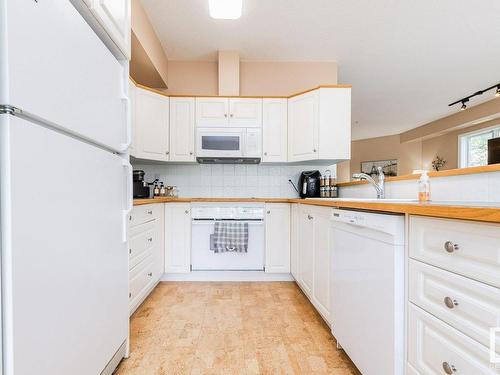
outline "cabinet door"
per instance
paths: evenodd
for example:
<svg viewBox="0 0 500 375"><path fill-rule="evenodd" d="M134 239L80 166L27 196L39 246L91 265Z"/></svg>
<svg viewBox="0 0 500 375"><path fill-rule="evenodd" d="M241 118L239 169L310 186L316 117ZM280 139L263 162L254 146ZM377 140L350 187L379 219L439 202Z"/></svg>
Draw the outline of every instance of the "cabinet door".
<svg viewBox="0 0 500 375"><path fill-rule="evenodd" d="M131 143L129 148L129 152L131 156L136 157L136 153L137 149L136 142L137 137L136 132L136 121L135 117L136 113L136 91L137 89L134 83L129 79L129 113L131 125Z"/></svg>
<svg viewBox="0 0 500 375"><path fill-rule="evenodd" d="M92 0L91 11L99 23L104 29L126 58L130 60L131 40L131 4L130 0Z"/></svg>
<svg viewBox="0 0 500 375"><path fill-rule="evenodd" d="M312 297L313 279L313 242L314 226L313 217L307 207L301 205L300 218L299 252L298 259L298 264L299 284L308 296Z"/></svg>
<svg viewBox="0 0 500 375"><path fill-rule="evenodd" d="M288 102L288 131L289 135L288 140L289 161L301 161L318 159L318 155L319 121L318 114L319 94L317 90L291 98Z"/></svg>
<svg viewBox="0 0 500 375"><path fill-rule="evenodd" d="M313 273L314 277L313 288L313 303L324 318L330 322L330 249L330 219L331 209L322 207L314 207L312 213L314 225L313 234L314 269Z"/></svg>
<svg viewBox="0 0 500 375"><path fill-rule="evenodd" d="M224 127L229 125L229 102L227 98L196 98L196 127Z"/></svg>
<svg viewBox="0 0 500 375"><path fill-rule="evenodd" d="M263 99L263 153L262 162L287 162L287 99Z"/></svg>
<svg viewBox="0 0 500 375"><path fill-rule="evenodd" d="M266 204L265 233L265 243L266 247L265 254L265 271L272 273L290 273L290 205L286 203L277 203L275 204Z"/></svg>
<svg viewBox="0 0 500 375"><path fill-rule="evenodd" d="M170 98L170 161L176 161L195 162L194 148L194 143L195 137L194 133L195 125L195 102L194 98Z"/></svg>
<svg viewBox="0 0 500 375"><path fill-rule="evenodd" d="M291 251L291 259L290 261L291 273L295 280L298 281L299 275L298 276L299 250L299 235L300 237L299 228L300 228L299 221L299 204L291 204L291 226L290 232L291 245L290 243Z"/></svg>
<svg viewBox="0 0 500 375"><path fill-rule="evenodd" d="M169 98L137 87L136 92L136 103L135 107L136 111L135 115L137 135L136 140L136 149L135 153L138 158L162 161L169 161Z"/></svg>
<svg viewBox="0 0 500 375"><path fill-rule="evenodd" d="M244 98L230 98L229 101L229 122L230 126L239 127L262 127L262 99Z"/></svg>
<svg viewBox="0 0 500 375"><path fill-rule="evenodd" d="M182 203L170 203L165 205L165 273L186 273L190 272L191 233L191 224L190 205Z"/></svg>

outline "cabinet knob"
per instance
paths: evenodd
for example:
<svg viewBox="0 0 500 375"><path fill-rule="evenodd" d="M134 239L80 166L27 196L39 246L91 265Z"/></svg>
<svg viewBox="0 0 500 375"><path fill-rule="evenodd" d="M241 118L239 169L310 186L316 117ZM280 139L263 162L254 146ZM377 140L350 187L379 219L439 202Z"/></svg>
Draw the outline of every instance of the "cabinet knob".
<svg viewBox="0 0 500 375"><path fill-rule="evenodd" d="M193 152L189 152L189 155L193 155Z"/></svg>
<svg viewBox="0 0 500 375"><path fill-rule="evenodd" d="M450 375L457 371L455 367L456 366L451 365L447 362L443 362L442 365L443 369L446 374Z"/></svg>
<svg viewBox="0 0 500 375"><path fill-rule="evenodd" d="M151 237L147 239L148 242L152 242L153 238L152 240L152 237Z"/></svg>
<svg viewBox="0 0 500 375"><path fill-rule="evenodd" d="M453 299L449 297L445 297L444 300L445 305L450 309L455 308L453 307L458 306L458 304L457 300Z"/></svg>
<svg viewBox="0 0 500 375"><path fill-rule="evenodd" d="M229 116L226 114L224 114L224 117L227 118Z"/></svg>
<svg viewBox="0 0 500 375"><path fill-rule="evenodd" d="M153 211L152 213L152 210L149 210L148 209L147 214L152 215Z"/></svg>
<svg viewBox="0 0 500 375"><path fill-rule="evenodd" d="M232 114L230 114L230 117L233 118L235 116Z"/></svg>
<svg viewBox="0 0 500 375"><path fill-rule="evenodd" d="M270 214L270 210L267 210L267 214Z"/></svg>
<svg viewBox="0 0 500 375"><path fill-rule="evenodd" d="M454 243L450 241L446 241L444 245L444 249L449 253L453 253L454 251L459 249L459 245Z"/></svg>
<svg viewBox="0 0 500 375"><path fill-rule="evenodd" d="M267 156L267 152L264 152L264 155Z"/></svg>
<svg viewBox="0 0 500 375"><path fill-rule="evenodd" d="M310 220L314 219L313 218L313 216L309 215L306 217Z"/></svg>
<svg viewBox="0 0 500 375"><path fill-rule="evenodd" d="M148 272L148 276L151 277L153 277L151 276L153 275L151 271L149 274Z"/></svg>
<svg viewBox="0 0 500 375"><path fill-rule="evenodd" d="M315 149L313 149L313 152L316 153L318 151Z"/></svg>
<svg viewBox="0 0 500 375"><path fill-rule="evenodd" d="M129 298L131 298L131 294L132 295L129 291Z"/></svg>
<svg viewBox="0 0 500 375"><path fill-rule="evenodd" d="M132 254L132 249L129 249L129 254Z"/></svg>
<svg viewBox="0 0 500 375"><path fill-rule="evenodd" d="M165 155L169 155L169 151L167 151L166 150Z"/></svg>
<svg viewBox="0 0 500 375"><path fill-rule="evenodd" d="M189 210L185 210L185 214L189 214Z"/></svg>
<svg viewBox="0 0 500 375"><path fill-rule="evenodd" d="M130 214L129 219L130 222L132 220L132 216Z"/></svg>

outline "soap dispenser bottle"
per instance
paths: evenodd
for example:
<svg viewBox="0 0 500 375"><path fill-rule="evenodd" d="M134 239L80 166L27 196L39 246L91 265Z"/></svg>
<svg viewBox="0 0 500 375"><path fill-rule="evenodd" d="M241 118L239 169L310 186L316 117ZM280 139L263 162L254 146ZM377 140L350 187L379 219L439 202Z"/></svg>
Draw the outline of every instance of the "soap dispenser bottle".
<svg viewBox="0 0 500 375"><path fill-rule="evenodd" d="M418 191L419 202L426 202L430 201L430 180L427 171L423 171L419 180L419 184Z"/></svg>

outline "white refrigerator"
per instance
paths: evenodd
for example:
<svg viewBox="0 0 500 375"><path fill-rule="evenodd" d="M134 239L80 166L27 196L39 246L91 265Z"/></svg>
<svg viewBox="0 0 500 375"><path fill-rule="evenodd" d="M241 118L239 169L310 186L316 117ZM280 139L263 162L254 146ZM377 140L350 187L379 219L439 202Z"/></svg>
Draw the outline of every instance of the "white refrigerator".
<svg viewBox="0 0 500 375"><path fill-rule="evenodd" d="M126 218L131 206L131 168L126 154L130 138L127 95L127 63L117 61L69 1L0 0L0 180L2 359L4 375L94 375L110 373L125 354L128 332L128 256L126 244Z"/></svg>

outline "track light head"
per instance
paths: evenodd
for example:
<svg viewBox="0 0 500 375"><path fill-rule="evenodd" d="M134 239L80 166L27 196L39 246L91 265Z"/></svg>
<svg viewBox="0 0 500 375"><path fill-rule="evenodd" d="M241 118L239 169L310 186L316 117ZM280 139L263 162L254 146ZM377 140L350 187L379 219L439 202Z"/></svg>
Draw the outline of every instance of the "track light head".
<svg viewBox="0 0 500 375"><path fill-rule="evenodd" d="M500 97L500 85L498 85L496 89L495 97Z"/></svg>
<svg viewBox="0 0 500 375"><path fill-rule="evenodd" d="M464 103L468 102L468 100L464 100L460 102L462 103L462 105L460 109L462 111L466 109L467 107L468 106Z"/></svg>

